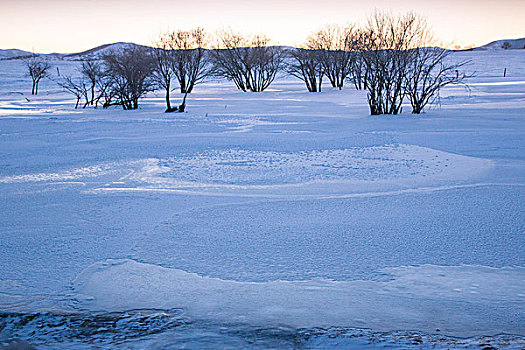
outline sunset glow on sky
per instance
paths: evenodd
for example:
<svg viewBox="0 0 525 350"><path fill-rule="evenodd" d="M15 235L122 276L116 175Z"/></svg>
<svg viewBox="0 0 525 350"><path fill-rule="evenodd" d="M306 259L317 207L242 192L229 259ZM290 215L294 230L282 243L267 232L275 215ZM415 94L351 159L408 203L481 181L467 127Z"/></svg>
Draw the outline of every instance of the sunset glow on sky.
<svg viewBox="0 0 525 350"><path fill-rule="evenodd" d="M42 53L57 52L77 52L107 43L123 41L149 45L161 32L171 29L187 29L199 26L211 32L226 27L249 34L262 33L273 39L276 44L299 46L309 33L328 23L361 23L375 8L400 13L414 11L426 17L441 41L448 44L461 46L482 45L494 40L525 37L525 22L522 17L525 12L525 0L373 0L369 1L351 0L270 0L262 1L226 0L221 1L203 0L190 1L168 0L0 0L0 49L15 48Z"/></svg>

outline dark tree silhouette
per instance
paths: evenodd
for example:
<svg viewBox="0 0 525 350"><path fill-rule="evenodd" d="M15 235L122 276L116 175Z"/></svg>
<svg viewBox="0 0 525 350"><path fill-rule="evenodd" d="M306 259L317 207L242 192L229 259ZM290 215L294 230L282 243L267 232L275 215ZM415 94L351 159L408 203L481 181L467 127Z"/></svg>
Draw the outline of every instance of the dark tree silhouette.
<svg viewBox="0 0 525 350"><path fill-rule="evenodd" d="M171 58L172 70L179 83L181 93L191 93L195 85L204 79L208 75L209 71L206 56L207 36L205 32L202 28L197 28L187 31L180 30L169 33L165 37Z"/></svg>
<svg viewBox="0 0 525 350"><path fill-rule="evenodd" d="M26 60L26 65L28 70L28 74L32 79L32 90L31 95L38 95L38 85L42 78L48 77L48 72L51 67L51 65L38 56L32 56L27 62Z"/></svg>
<svg viewBox="0 0 525 350"><path fill-rule="evenodd" d="M355 29L351 26L345 26L329 25L324 28L310 35L307 39L305 47L319 52L318 58L323 68L324 74L328 79L333 87L342 88L345 80L351 72L354 59L355 61L356 53L353 48Z"/></svg>
<svg viewBox="0 0 525 350"><path fill-rule="evenodd" d="M61 80L57 81L57 84L76 97L75 109L77 109L80 101L83 97L85 100L85 104L81 107L85 109L90 102L88 95L88 88L86 87L86 83L83 77L74 78L70 76L63 76Z"/></svg>
<svg viewBox="0 0 525 350"><path fill-rule="evenodd" d="M471 76L462 71L460 74L460 69L470 62L464 61L457 63L449 63L446 59L451 51L437 47L428 47L424 46L409 50L410 58L405 77L405 84L406 94L411 104L413 114L420 114L426 105L435 101L439 98L440 89L447 85L464 83L465 79Z"/></svg>
<svg viewBox="0 0 525 350"><path fill-rule="evenodd" d="M100 80L103 74L103 68L101 62L97 60L91 59L83 60L80 71L85 78L89 81L90 86L89 88L91 96L90 99L89 104L93 106L95 102L95 93L97 85L98 80Z"/></svg>
<svg viewBox="0 0 525 350"><path fill-rule="evenodd" d="M223 77L234 82L238 89L245 91L259 92L265 90L274 80L283 65L284 51L279 47L268 45L270 41L267 37L263 36L246 37L229 31L223 31L218 34L219 44L215 50L210 51L211 58L213 65L213 74L217 76Z"/></svg>
<svg viewBox="0 0 525 350"><path fill-rule="evenodd" d="M155 85L152 76L154 68L154 61L150 51L141 47L133 47L119 52L115 52L107 54L103 58L105 66L105 74L109 80L109 91L107 95L111 98L105 102L104 107L108 107L111 105L121 105L124 110L130 110L137 109L139 99L145 95L148 91L153 91Z"/></svg>
<svg viewBox="0 0 525 350"><path fill-rule="evenodd" d="M302 80L305 84L309 92L321 92L322 80L324 73L322 64L321 64L319 56L322 54L317 50L313 50L301 48L296 49L291 49L289 52L289 59L284 66L287 73Z"/></svg>
<svg viewBox="0 0 525 350"><path fill-rule="evenodd" d="M155 43L155 47L152 51L152 53L154 68L152 77L159 88L164 89L165 93L166 108L166 112L171 112L175 110L171 106L170 98L171 86L171 82L174 75L172 68L172 57L170 51L169 37L166 35L162 35L159 40Z"/></svg>

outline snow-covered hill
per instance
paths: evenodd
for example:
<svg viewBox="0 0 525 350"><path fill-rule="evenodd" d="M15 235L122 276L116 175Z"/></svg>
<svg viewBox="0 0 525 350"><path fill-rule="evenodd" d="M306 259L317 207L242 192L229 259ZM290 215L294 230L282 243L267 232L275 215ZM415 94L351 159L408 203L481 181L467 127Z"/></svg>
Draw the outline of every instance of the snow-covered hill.
<svg viewBox="0 0 525 350"><path fill-rule="evenodd" d="M105 54L116 51L120 51L134 47L139 47L148 48L145 46L133 43L125 42L119 42L117 43L107 44L101 45L91 49L84 51L76 53L66 54L64 56L65 59L70 59L74 60L88 58L99 58Z"/></svg>
<svg viewBox="0 0 525 350"><path fill-rule="evenodd" d="M475 50L494 50L517 49L525 49L525 38L521 38L519 39L497 40L482 46L474 49Z"/></svg>
<svg viewBox="0 0 525 350"><path fill-rule="evenodd" d="M105 44L83 51L74 53L66 53L38 54L37 55L49 57L54 59L77 60L82 60L88 58L100 58L105 54L115 51L122 51L122 50L134 47L139 47L148 48L148 46L127 42L119 42L115 43ZM525 49L525 38L520 39L498 40L473 49L475 51L517 49ZM0 49L0 60L11 59L26 58L34 53L17 49ZM292 47L283 46L283 48L290 48Z"/></svg>
<svg viewBox="0 0 525 350"><path fill-rule="evenodd" d="M122 50L134 47L142 47L147 48L147 46L132 43L122 42L117 42L119 43L104 44L91 49L75 53L57 53L45 54L35 53L37 55L54 59L79 60L89 58L99 58L110 52L117 51L122 51ZM0 60L26 58L30 56L34 53L17 49L0 49Z"/></svg>
<svg viewBox="0 0 525 350"><path fill-rule="evenodd" d="M31 55L32 53L30 52L17 49L0 49L0 60L3 59L10 59L19 57L23 57Z"/></svg>

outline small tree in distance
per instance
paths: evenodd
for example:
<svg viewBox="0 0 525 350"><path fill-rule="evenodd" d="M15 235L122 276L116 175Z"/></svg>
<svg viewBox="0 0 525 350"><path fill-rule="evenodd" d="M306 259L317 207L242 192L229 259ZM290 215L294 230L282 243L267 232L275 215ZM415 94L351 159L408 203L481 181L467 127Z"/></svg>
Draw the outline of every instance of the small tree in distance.
<svg viewBox="0 0 525 350"><path fill-rule="evenodd" d="M204 79L208 73L205 51L207 44L207 36L205 32L202 28L196 28L188 31L180 30L169 33L164 37L170 54L173 73L179 82L181 93L191 93L195 85Z"/></svg>
<svg viewBox="0 0 525 350"><path fill-rule="evenodd" d="M420 114L428 103L431 103L438 99L441 88L451 84L461 84L470 76L463 72L460 73L460 69L471 61L464 61L456 63L448 63L447 58L450 53L449 50L437 47L424 47L413 48L410 52L411 57L405 78L405 88L407 96L410 101L413 114Z"/></svg>
<svg viewBox="0 0 525 350"><path fill-rule="evenodd" d="M310 35L307 39L306 48L318 51L318 59L323 68L324 73L330 82L332 86L342 89L345 80L351 72L353 60L354 62L356 55L351 44L355 43L353 37L355 32L354 27L350 26L328 25L322 29Z"/></svg>
<svg viewBox="0 0 525 350"><path fill-rule="evenodd" d="M148 92L153 91L155 85L152 77L152 73L154 68L153 59L150 50L140 47L133 47L119 52L114 52L104 55L103 59L105 66L105 74L109 80L109 95L112 99L104 104L105 109L111 105L121 105L124 110L133 110L138 108L138 100Z"/></svg>
<svg viewBox="0 0 525 350"><path fill-rule="evenodd" d="M90 102L88 95L88 88L87 88L83 77L76 78L76 79L70 76L63 76L61 80L57 81L57 84L76 97L75 109L77 109L79 105L81 99L84 98L85 102L82 108L86 108Z"/></svg>
<svg viewBox="0 0 525 350"><path fill-rule="evenodd" d="M27 62L26 60L26 65L28 70L28 74L32 79L32 90L31 95L38 95L38 87L40 80L48 75L48 72L51 67L51 65L38 56L34 55L36 56L31 57Z"/></svg>
<svg viewBox="0 0 525 350"><path fill-rule="evenodd" d="M171 106L170 97L171 87L171 83L173 75L171 53L169 52L170 48L169 39L168 35L163 35L155 42L155 46L152 50L153 63L154 67L152 76L157 86L165 91L166 112L173 112L174 110Z"/></svg>
<svg viewBox="0 0 525 350"><path fill-rule="evenodd" d="M412 113L419 114L427 104L436 100L439 96L440 89L446 85L462 83L468 76L458 71L469 62L448 63L446 59L450 51L438 47L425 18L411 12L404 15L397 16L387 13L376 11L369 19L364 29L362 41L362 48L360 58L364 68L365 86L368 92L368 101L371 115L401 113L403 100L408 97L412 107Z"/></svg>
<svg viewBox="0 0 525 350"><path fill-rule="evenodd" d="M324 73L319 57L321 53L317 50L312 50L301 48L296 49L290 49L289 54L290 58L285 65L285 69L287 73L302 80L305 84L309 92L321 92L322 80Z"/></svg>
<svg viewBox="0 0 525 350"><path fill-rule="evenodd" d="M408 13L402 16L396 16L386 13L376 11L368 20L364 30L365 31L361 56L365 71L369 107L371 115L390 114L396 115L401 113L402 103L406 93L404 86L411 57L410 50L417 47L421 40L420 36L425 33L422 27L422 18L413 13Z"/></svg>
<svg viewBox="0 0 525 350"><path fill-rule="evenodd" d="M279 47L269 45L270 41L266 36L258 35L251 37L246 37L231 31L223 31L218 34L218 44L216 48L210 52L213 68L213 75L223 77L234 82L237 87L244 92L248 91L257 92L263 91L269 87L282 67L284 56L284 51Z"/></svg>
<svg viewBox="0 0 525 350"><path fill-rule="evenodd" d="M97 83L101 78L103 74L103 68L100 61L92 59L87 59L82 62L80 73L89 81L90 86L89 88L91 96L89 103L93 106L95 102L95 92Z"/></svg>

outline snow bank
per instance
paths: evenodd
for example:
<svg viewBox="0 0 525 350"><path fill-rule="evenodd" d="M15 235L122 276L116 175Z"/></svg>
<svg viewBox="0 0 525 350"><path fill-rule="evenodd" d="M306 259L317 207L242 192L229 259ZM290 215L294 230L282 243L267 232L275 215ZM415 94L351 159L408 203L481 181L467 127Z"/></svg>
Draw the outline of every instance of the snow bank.
<svg viewBox="0 0 525 350"><path fill-rule="evenodd" d="M415 329L433 333L438 329L445 334L463 336L495 334L501 329L524 336L523 318L525 295L525 267L492 268L477 266L439 266L429 265L383 269L385 279L375 280L339 281L323 280L301 281L239 282L202 276L180 270L126 260L108 260L94 264L83 271L72 284L80 306L91 311L118 311L142 308L182 308L191 319L227 323L245 323L255 326L273 326L282 325L303 328L335 326L370 328L378 330Z"/></svg>

